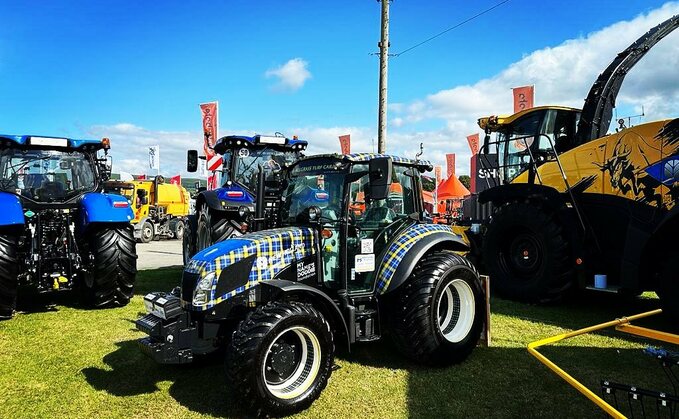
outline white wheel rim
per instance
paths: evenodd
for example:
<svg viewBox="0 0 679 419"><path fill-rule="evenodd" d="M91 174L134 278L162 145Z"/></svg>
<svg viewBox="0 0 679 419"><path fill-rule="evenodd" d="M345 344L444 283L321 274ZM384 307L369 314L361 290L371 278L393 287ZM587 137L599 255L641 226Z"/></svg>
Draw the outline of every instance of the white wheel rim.
<svg viewBox="0 0 679 419"><path fill-rule="evenodd" d="M437 323L439 330L444 338L451 343L458 343L466 338L473 325L475 313L475 300L473 292L468 283L461 279L454 279L446 284L438 299L436 307Z"/></svg>
<svg viewBox="0 0 679 419"><path fill-rule="evenodd" d="M316 378L320 369L321 357L321 350L319 341L315 334L307 328L299 326L295 326L285 330L277 335L268 347L262 368L262 378L269 392L275 397L281 399L291 399L299 396L309 389ZM291 375L279 383L272 383L267 380L267 367L272 348L286 333L292 333L301 346L301 353L294 371Z"/></svg>

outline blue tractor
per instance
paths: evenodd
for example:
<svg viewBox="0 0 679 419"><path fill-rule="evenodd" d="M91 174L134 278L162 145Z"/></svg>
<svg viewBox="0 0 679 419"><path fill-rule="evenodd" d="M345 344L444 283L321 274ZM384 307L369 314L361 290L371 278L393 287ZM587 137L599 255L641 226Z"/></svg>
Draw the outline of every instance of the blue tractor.
<svg viewBox="0 0 679 419"><path fill-rule="evenodd" d="M429 223L424 208L420 173L432 169L428 162L375 154L332 155L304 157L285 171L277 228L262 230L224 240L197 253L184 268L181 286L170 293L149 293L143 298L148 314L135 322L138 329L149 335L140 340L141 349L159 363L173 364L190 363L197 357L224 350L227 377L237 399L261 413L278 415L294 413L307 407L322 393L333 370L335 346L348 351L355 343L376 341L389 334L400 351L418 362L433 365L449 365L463 361L477 345L485 322L485 297L476 269L460 253L468 248L450 226Z"/></svg>
<svg viewBox="0 0 679 419"><path fill-rule="evenodd" d="M106 138L101 141L19 135L0 135L0 256L0 318L11 318L15 310L18 288L25 288L42 293L77 289L87 305L95 307L120 306L127 304L132 296L136 273L136 248L130 221L133 217L129 202L122 196L102 193L104 183L110 176L110 160L107 155L111 142ZM103 156L97 155L103 149Z"/></svg>
<svg viewBox="0 0 679 419"><path fill-rule="evenodd" d="M185 264L199 251L228 238L241 235L248 231L274 227L280 202L283 171L300 158L308 143L295 137L290 139L281 135L271 136L257 135L251 136L233 136L221 137L214 146L214 151L223 157L222 176L222 186L216 189L200 192L196 198L196 215L189 215L187 226L183 238L183 252ZM197 151L191 149L188 153L188 172L197 171Z"/></svg>

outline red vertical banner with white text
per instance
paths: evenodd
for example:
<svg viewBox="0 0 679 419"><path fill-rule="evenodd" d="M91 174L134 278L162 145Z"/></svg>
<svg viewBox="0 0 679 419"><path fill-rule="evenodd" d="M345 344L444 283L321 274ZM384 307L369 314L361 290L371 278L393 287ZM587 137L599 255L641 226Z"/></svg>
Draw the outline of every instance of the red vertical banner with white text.
<svg viewBox="0 0 679 419"><path fill-rule="evenodd" d="M207 167L208 171L214 171L220 168L222 163L222 158L214 152L213 148L218 138L218 102L210 102L208 103L200 104L204 138L204 152L206 157Z"/></svg>
<svg viewBox="0 0 679 419"><path fill-rule="evenodd" d="M339 140L341 148L341 153L344 154L350 154L350 135L341 135L343 136L339 136Z"/></svg>
<svg viewBox="0 0 679 419"><path fill-rule="evenodd" d="M534 107L534 86L530 85L531 86L524 86L520 87L512 88L514 101L514 113L516 113Z"/></svg>
<svg viewBox="0 0 679 419"><path fill-rule="evenodd" d="M447 168L447 178L451 178L450 177L455 175L455 154L453 153L449 153L451 154L446 154Z"/></svg>
<svg viewBox="0 0 679 419"><path fill-rule="evenodd" d="M440 165L436 165L438 166L435 166L435 175L436 187L437 189L442 180L442 168Z"/></svg>
<svg viewBox="0 0 679 419"><path fill-rule="evenodd" d="M476 155L478 153L479 149L479 134L477 133L478 134L474 134L467 136L467 139L472 155Z"/></svg>

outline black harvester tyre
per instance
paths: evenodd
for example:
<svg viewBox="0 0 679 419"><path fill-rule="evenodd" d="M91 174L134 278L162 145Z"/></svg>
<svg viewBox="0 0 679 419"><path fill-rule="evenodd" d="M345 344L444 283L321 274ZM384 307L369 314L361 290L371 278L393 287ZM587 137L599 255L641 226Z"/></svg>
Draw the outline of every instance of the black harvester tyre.
<svg viewBox="0 0 679 419"><path fill-rule="evenodd" d="M196 215L189 215L186 219L185 228L184 233L182 239L182 245L183 263L185 267L190 260L197 252L197 237L196 233L197 229L197 219Z"/></svg>
<svg viewBox="0 0 679 419"><path fill-rule="evenodd" d="M664 315L668 318L675 327L679 324L679 306L677 303L679 300L679 251L669 251L663 259L659 274L659 281L657 289L657 294L660 300Z"/></svg>
<svg viewBox="0 0 679 419"><path fill-rule="evenodd" d="M567 290L573 287L575 275L569 242L562 226L556 221L554 216L536 205L514 202L505 205L496 212L488 226L483 241L484 264L491 279L491 286L499 295L516 300L535 303L552 301L561 298Z"/></svg>
<svg viewBox="0 0 679 419"><path fill-rule="evenodd" d="M16 235L0 232L0 320L12 318L16 304L19 268L19 261L17 255L18 239Z"/></svg>
<svg viewBox="0 0 679 419"><path fill-rule="evenodd" d="M334 346L332 333L329 325L321 313L310 305L292 302L270 302L249 313L238 326L227 349L225 366L228 379L234 391L238 392L237 399L247 403L249 409L261 414L286 415L308 408L325 387L331 374L334 357Z"/></svg>
<svg viewBox="0 0 679 419"><path fill-rule="evenodd" d="M133 295L134 287L137 271L137 264L136 243L133 232L133 226L127 224L123 225L108 225L104 224L91 226L86 238L85 255L92 255L88 269L83 275L81 286L84 303L89 306L97 308L126 306Z"/></svg>
<svg viewBox="0 0 679 419"><path fill-rule="evenodd" d="M213 210L205 203L203 203L198 214L196 235L197 251L202 250L214 244L225 240L238 233L232 221L222 212Z"/></svg>
<svg viewBox="0 0 679 419"><path fill-rule="evenodd" d="M474 267L466 258L449 251L436 251L425 256L417 264L411 275L398 292L391 304L390 324L392 337L398 349L405 355L415 361L430 365L442 366L459 363L466 359L479 341L485 320L485 299L480 279Z"/></svg>

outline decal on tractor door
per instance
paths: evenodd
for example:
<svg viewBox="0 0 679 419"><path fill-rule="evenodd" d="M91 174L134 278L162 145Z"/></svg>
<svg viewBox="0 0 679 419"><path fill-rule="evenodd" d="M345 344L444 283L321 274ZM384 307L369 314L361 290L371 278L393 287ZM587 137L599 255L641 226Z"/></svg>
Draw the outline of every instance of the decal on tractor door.
<svg viewBox="0 0 679 419"><path fill-rule="evenodd" d="M297 280L302 281L308 279L314 276L315 272L315 264L313 261L306 263L303 261L299 261L297 264Z"/></svg>

